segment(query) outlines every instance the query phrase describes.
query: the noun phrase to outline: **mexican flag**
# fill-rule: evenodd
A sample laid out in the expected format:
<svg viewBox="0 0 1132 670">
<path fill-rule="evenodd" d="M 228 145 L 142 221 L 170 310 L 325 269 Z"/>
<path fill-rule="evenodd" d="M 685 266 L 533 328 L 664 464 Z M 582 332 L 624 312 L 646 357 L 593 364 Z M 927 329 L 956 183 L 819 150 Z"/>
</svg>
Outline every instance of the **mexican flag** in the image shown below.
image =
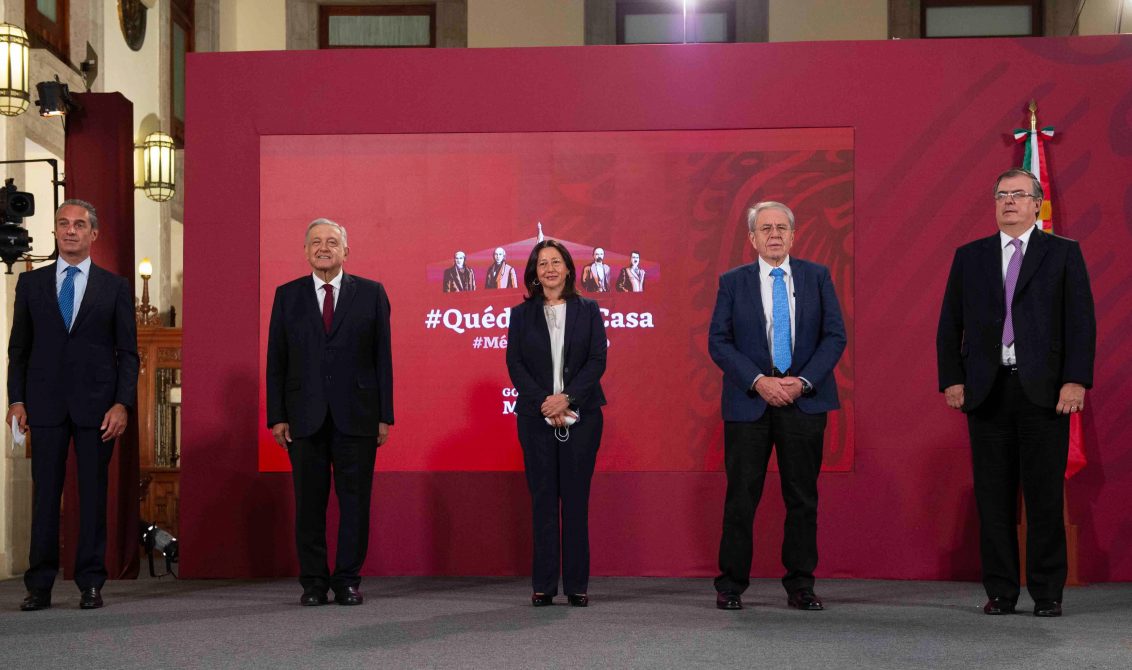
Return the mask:
<svg viewBox="0 0 1132 670">
<path fill-rule="evenodd" d="M 1052 200 L 1048 171 L 1046 165 L 1045 141 L 1054 136 L 1054 129 L 1051 125 L 1038 130 L 1032 107 L 1031 112 L 1031 130 L 1015 129 L 1013 135 L 1016 141 L 1025 143 L 1024 159 L 1022 167 L 1035 175 L 1040 181 L 1045 196 L 1039 214 L 1037 223 L 1044 232 L 1054 233 L 1051 204 Z M 1081 413 L 1070 414 L 1069 452 L 1065 478 L 1067 479 L 1079 472 L 1087 463 L 1085 454 Z"/>
</svg>

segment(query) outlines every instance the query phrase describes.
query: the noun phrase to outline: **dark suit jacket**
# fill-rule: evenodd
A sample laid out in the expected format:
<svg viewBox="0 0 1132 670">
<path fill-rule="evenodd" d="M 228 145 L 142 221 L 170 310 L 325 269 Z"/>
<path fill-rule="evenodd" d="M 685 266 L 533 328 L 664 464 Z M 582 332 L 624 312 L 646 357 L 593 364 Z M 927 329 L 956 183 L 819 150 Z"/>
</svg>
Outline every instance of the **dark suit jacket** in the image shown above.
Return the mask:
<svg viewBox="0 0 1132 670">
<path fill-rule="evenodd" d="M 541 406 L 547 397 L 553 394 L 553 369 L 550 338 L 541 299 L 530 299 L 513 308 L 510 313 L 506 359 L 511 380 L 518 392 L 516 413 L 531 416 L 541 416 Z M 582 297 L 567 299 L 564 341 L 564 393 L 577 399 L 575 407 L 584 415 L 586 410 L 598 408 L 607 403 L 600 384 L 600 378 L 605 370 L 607 342 L 603 319 L 596 302 Z"/>
<path fill-rule="evenodd" d="M 755 261 L 722 274 L 709 330 L 709 354 L 724 373 L 722 396 L 722 413 L 724 421 L 757 421 L 765 411 L 768 404 L 750 387 L 758 374 L 770 375 L 773 367 L 760 288 L 759 263 Z M 838 301 L 828 268 L 790 256 L 795 296 L 794 348 L 792 354 L 792 374 L 804 378 L 814 386 L 813 392 L 796 400 L 795 405 L 805 413 L 819 413 L 839 408 L 839 400 L 833 371 L 846 345 L 846 335 Z"/>
<path fill-rule="evenodd" d="M 269 328 L 266 385 L 268 427 L 283 422 L 289 423 L 292 438 L 308 437 L 319 431 L 329 411 L 337 431 L 352 436 L 377 436 L 379 423 L 393 424 L 393 379 L 390 334 L 390 304 L 381 283 L 344 273 L 330 334 L 326 334 L 312 276 L 306 275 L 277 288 Z"/>
<path fill-rule="evenodd" d="M 1062 384 L 1072 382 L 1092 387 L 1096 332 L 1093 301 L 1085 264 L 1079 245 L 1074 241 L 1035 230 L 1029 239 L 1014 296 L 1015 351 L 1021 384 L 1030 401 L 1040 406 L 1055 408 Z M 1005 297 L 999 233 L 965 245 L 956 251 L 945 291 L 937 333 L 937 354 L 940 391 L 955 384 L 965 384 L 964 412 L 978 407 L 988 396 L 1001 364 L 1001 337 L 1005 314 Z"/>
<path fill-rule="evenodd" d="M 117 402 L 131 408 L 135 403 L 139 365 L 135 319 L 131 289 L 127 280 L 92 264 L 82 302 L 70 333 L 66 329 L 60 310 L 55 286 L 57 263 L 19 275 L 17 283 L 13 322 L 9 346 L 8 391 L 10 403 L 25 402 L 29 425 L 58 426 L 68 418 L 81 427 L 99 427 L 106 412 Z"/>
</svg>

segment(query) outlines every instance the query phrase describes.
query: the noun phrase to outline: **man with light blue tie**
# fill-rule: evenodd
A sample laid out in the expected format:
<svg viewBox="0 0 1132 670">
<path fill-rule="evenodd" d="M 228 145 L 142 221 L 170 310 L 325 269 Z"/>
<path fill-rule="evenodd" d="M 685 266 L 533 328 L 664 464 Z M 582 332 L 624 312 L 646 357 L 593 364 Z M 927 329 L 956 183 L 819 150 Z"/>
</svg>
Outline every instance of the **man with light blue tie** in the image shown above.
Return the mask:
<svg viewBox="0 0 1132 670">
<path fill-rule="evenodd" d="M 101 590 L 108 574 L 105 566 L 108 469 L 115 441 L 127 427 L 127 409 L 135 404 L 139 365 L 132 291 L 127 280 L 91 263 L 91 246 L 98 236 L 98 218 L 93 206 L 81 200 L 66 200 L 56 213 L 54 230 L 58 251 L 57 262 L 18 276 L 9 351 L 7 424 L 32 435 L 33 514 L 29 566 L 24 578 L 28 593 L 20 607 L 26 612 L 51 607 L 51 592 L 59 567 L 59 530 L 60 504 L 69 447 L 74 442 L 79 499 L 68 504 L 77 504 L 79 520 L 74 579 L 80 591 L 80 608 L 93 610 L 103 605 Z"/>
<path fill-rule="evenodd" d="M 715 579 L 718 609 L 742 610 L 741 594 L 748 588 L 753 551 L 753 524 L 772 448 L 776 448 L 786 512 L 782 559 L 786 572 L 782 580 L 790 607 L 814 612 L 825 607 L 814 591 L 814 573 L 817 563 L 817 479 L 820 471 L 827 412 L 839 407 L 834 369 L 847 343 L 837 296 L 827 267 L 788 256 L 795 237 L 795 216 L 788 206 L 766 200 L 748 209 L 749 238 L 759 257 L 757 261 L 722 274 L 709 332 L 709 354 L 723 372 L 722 407 L 727 484 L 719 556 L 720 575 Z"/>
</svg>

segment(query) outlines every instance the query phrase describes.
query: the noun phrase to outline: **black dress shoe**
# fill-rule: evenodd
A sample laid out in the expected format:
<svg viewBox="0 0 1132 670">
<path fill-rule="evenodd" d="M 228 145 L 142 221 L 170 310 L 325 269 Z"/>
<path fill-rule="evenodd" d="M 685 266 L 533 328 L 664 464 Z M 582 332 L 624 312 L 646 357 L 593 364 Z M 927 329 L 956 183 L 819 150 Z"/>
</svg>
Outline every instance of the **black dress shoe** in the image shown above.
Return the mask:
<svg viewBox="0 0 1132 670">
<path fill-rule="evenodd" d="M 335 590 L 335 602 L 340 605 L 350 606 L 361 605 L 364 600 L 363 596 L 356 586 L 346 586 Z"/>
<path fill-rule="evenodd" d="M 739 610 L 743 609 L 741 598 L 738 593 L 730 592 L 718 592 L 716 600 L 716 608 L 723 610 Z"/>
<path fill-rule="evenodd" d="M 1015 612 L 1015 602 L 1004 597 L 990 597 L 983 608 L 984 613 L 988 615 L 998 615 L 1011 614 Z"/>
<path fill-rule="evenodd" d="M 51 608 L 51 595 L 50 591 L 28 591 L 25 598 L 22 602 L 20 607 L 21 611 L 34 611 Z"/>
<path fill-rule="evenodd" d="M 588 607 L 588 594 L 568 594 L 567 596 L 569 605 L 573 607 Z"/>
<path fill-rule="evenodd" d="M 305 589 L 299 602 L 303 606 L 319 606 L 328 604 L 329 601 L 327 592 L 316 588 Z"/>
<path fill-rule="evenodd" d="M 1062 614 L 1062 607 L 1060 601 L 1050 600 L 1039 600 L 1035 602 L 1034 615 L 1038 617 L 1060 617 Z"/>
<path fill-rule="evenodd" d="M 824 609 L 823 601 L 810 589 L 799 589 L 789 594 L 788 601 L 788 606 L 796 609 L 808 611 L 820 611 Z"/>
<path fill-rule="evenodd" d="M 95 609 L 103 607 L 103 600 L 98 587 L 92 587 L 81 590 L 80 603 L 80 609 Z"/>
<path fill-rule="evenodd" d="M 553 595 L 544 593 L 534 593 L 531 598 L 532 607 L 541 607 L 553 605 Z"/>
</svg>

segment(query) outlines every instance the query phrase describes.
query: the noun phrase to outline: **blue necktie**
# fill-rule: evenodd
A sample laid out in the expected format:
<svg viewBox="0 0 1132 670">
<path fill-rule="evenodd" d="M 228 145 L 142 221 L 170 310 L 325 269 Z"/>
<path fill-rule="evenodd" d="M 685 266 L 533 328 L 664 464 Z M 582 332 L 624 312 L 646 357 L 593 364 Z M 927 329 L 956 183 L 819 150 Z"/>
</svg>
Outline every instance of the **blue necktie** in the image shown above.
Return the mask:
<svg viewBox="0 0 1132 670">
<path fill-rule="evenodd" d="M 786 284 L 784 280 L 785 272 L 780 268 L 775 268 L 769 273 L 773 278 L 772 292 L 773 344 L 773 358 L 775 367 L 781 372 L 789 371 L 792 362 L 791 345 L 791 332 L 789 303 Z"/>
<path fill-rule="evenodd" d="M 59 292 L 58 298 L 59 306 L 66 328 L 69 332 L 71 326 L 74 310 L 74 299 L 75 295 L 74 276 L 79 272 L 79 268 L 72 266 L 68 266 L 65 270 L 66 274 Z"/>
</svg>

